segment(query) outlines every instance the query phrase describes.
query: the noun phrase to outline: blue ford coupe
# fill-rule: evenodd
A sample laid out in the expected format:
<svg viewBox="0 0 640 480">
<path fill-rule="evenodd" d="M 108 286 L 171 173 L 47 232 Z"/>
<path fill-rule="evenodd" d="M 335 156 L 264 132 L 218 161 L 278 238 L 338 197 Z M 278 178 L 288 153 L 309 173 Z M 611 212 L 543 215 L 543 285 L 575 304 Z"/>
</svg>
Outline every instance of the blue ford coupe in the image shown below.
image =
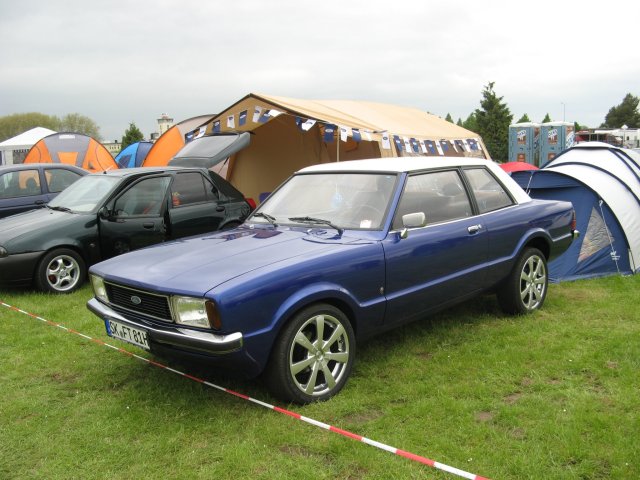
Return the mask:
<svg viewBox="0 0 640 480">
<path fill-rule="evenodd" d="M 89 272 L 95 296 L 87 305 L 104 323 L 108 334 L 164 357 L 184 357 L 226 368 L 238 369 L 250 376 L 263 375 L 272 393 L 285 401 L 304 403 L 327 399 L 343 389 L 353 367 L 357 341 L 485 292 L 494 291 L 504 311 L 517 315 L 541 308 L 548 290 L 547 260 L 565 251 L 575 234 L 575 217 L 571 203 L 533 200 L 492 161 L 460 158 L 394 158 L 323 164 L 302 169 L 286 181 L 239 228 L 170 242 L 126 254 L 94 265 Z"/>
</svg>

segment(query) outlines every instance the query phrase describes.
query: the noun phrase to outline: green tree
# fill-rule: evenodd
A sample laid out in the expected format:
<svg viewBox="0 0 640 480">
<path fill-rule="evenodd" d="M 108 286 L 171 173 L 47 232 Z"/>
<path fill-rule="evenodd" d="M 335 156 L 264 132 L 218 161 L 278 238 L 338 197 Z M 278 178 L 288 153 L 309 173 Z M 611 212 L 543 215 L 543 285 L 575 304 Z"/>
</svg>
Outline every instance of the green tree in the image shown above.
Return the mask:
<svg viewBox="0 0 640 480">
<path fill-rule="evenodd" d="M 515 123 L 527 123 L 532 122 L 526 113 Z"/>
<path fill-rule="evenodd" d="M 494 86 L 495 82 L 490 82 L 484 89 L 482 93 L 483 98 L 480 103 L 481 109 L 476 109 L 475 113 L 478 126 L 478 132 L 493 159 L 499 161 L 506 161 L 508 158 L 508 140 L 509 126 L 512 122 L 513 117 L 507 105 L 502 102 L 503 97 L 498 97 L 494 90 Z"/>
<path fill-rule="evenodd" d="M 144 136 L 140 129 L 136 126 L 134 122 L 131 122 L 128 129 L 125 132 L 121 142 L 121 151 L 125 149 L 128 146 L 132 144 L 143 140 Z"/>
<path fill-rule="evenodd" d="M 89 118 L 76 113 L 66 115 L 61 119 L 56 116 L 48 115 L 36 112 L 30 112 L 28 113 L 19 113 L 6 116 L 0 118 L 0 141 L 6 140 L 22 133 L 36 127 L 42 127 L 57 131 L 65 131 L 86 134 L 99 140 L 99 128 L 95 122 Z"/>
<path fill-rule="evenodd" d="M 445 116 L 445 120 L 451 123 L 454 123 L 453 119 L 450 114 L 451 113 L 447 113 L 446 118 Z"/>
<path fill-rule="evenodd" d="M 600 126 L 604 128 L 620 128 L 624 125 L 630 128 L 640 128 L 640 111 L 637 109 L 640 102 L 640 98 L 628 93 L 620 104 L 611 108 L 605 117 L 605 122 Z"/>
<path fill-rule="evenodd" d="M 79 133 L 92 137 L 98 140 L 101 140 L 100 134 L 100 130 L 97 124 L 91 119 L 78 113 L 73 113 L 71 114 L 67 114 L 59 120 L 59 126 L 57 130 Z"/>
<path fill-rule="evenodd" d="M 462 127 L 463 125 L 462 119 L 460 117 L 456 123 L 456 125 Z"/>
<path fill-rule="evenodd" d="M 542 123 L 552 122 L 550 121 L 552 121 L 549 115 L 549 113 L 547 113 L 542 121 Z"/>
<path fill-rule="evenodd" d="M 59 120 L 57 117 L 34 112 L 28 113 L 18 113 L 0 117 L 0 142 L 18 135 L 36 127 L 42 127 L 57 131 Z"/>
<path fill-rule="evenodd" d="M 463 123 L 462 126 L 466 129 L 476 133 L 479 131 L 478 128 L 477 118 L 476 117 L 475 112 L 472 112 Z"/>
</svg>

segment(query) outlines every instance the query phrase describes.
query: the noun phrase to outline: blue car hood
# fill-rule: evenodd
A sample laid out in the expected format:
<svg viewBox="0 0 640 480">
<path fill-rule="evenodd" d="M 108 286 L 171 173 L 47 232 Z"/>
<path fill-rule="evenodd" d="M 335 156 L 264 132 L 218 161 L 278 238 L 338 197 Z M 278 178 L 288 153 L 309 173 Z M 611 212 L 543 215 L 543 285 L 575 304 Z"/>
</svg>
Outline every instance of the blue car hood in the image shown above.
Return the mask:
<svg viewBox="0 0 640 480">
<path fill-rule="evenodd" d="M 97 264 L 91 268 L 91 272 L 103 276 L 106 280 L 150 290 L 192 295 L 201 295 L 221 284 L 246 273 L 296 257 L 324 254 L 327 249 L 335 250 L 346 244 L 362 243 L 361 238 L 337 237 L 333 231 L 308 232 L 302 229 L 243 228 L 177 240 L 131 252 Z"/>
</svg>

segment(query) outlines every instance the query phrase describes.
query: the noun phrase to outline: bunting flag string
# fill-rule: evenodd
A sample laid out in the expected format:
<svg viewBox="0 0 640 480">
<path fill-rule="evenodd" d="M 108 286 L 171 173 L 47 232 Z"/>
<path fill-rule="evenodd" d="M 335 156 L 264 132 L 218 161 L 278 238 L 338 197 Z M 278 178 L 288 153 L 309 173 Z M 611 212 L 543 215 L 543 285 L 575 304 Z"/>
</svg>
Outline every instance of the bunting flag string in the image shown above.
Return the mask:
<svg viewBox="0 0 640 480">
<path fill-rule="evenodd" d="M 411 137 L 399 134 L 391 134 L 385 130 L 378 131 L 342 125 L 337 125 L 317 119 L 303 117 L 282 110 L 254 105 L 251 120 L 254 124 L 263 124 L 281 115 L 290 115 L 294 117 L 296 125 L 300 131 L 307 132 L 317 125 L 321 128 L 320 132 L 325 143 L 333 143 L 337 137 L 342 142 L 347 142 L 350 136 L 356 144 L 364 141 L 379 141 L 381 149 L 389 151 L 392 147 L 392 140 L 398 156 L 409 155 L 443 156 L 450 155 L 485 156 L 479 138 L 433 139 Z M 227 115 L 225 123 L 226 129 L 231 130 L 247 126 L 249 111 L 245 109 L 236 113 Z M 205 134 L 207 125 L 190 132 L 186 136 L 188 142 Z M 221 134 L 222 126 L 222 120 L 218 119 L 211 124 L 210 134 Z"/>
</svg>

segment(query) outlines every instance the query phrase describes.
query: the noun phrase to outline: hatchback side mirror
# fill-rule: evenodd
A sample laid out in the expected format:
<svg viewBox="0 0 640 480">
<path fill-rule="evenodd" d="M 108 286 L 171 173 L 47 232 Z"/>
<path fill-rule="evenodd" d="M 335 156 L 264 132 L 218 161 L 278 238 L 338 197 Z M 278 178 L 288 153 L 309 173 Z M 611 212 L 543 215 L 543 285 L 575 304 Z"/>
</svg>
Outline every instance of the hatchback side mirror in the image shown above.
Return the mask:
<svg viewBox="0 0 640 480">
<path fill-rule="evenodd" d="M 111 213 L 109 209 L 105 206 L 106 207 L 102 207 L 99 211 L 98 214 L 101 219 L 108 219 L 111 217 Z"/>
</svg>

